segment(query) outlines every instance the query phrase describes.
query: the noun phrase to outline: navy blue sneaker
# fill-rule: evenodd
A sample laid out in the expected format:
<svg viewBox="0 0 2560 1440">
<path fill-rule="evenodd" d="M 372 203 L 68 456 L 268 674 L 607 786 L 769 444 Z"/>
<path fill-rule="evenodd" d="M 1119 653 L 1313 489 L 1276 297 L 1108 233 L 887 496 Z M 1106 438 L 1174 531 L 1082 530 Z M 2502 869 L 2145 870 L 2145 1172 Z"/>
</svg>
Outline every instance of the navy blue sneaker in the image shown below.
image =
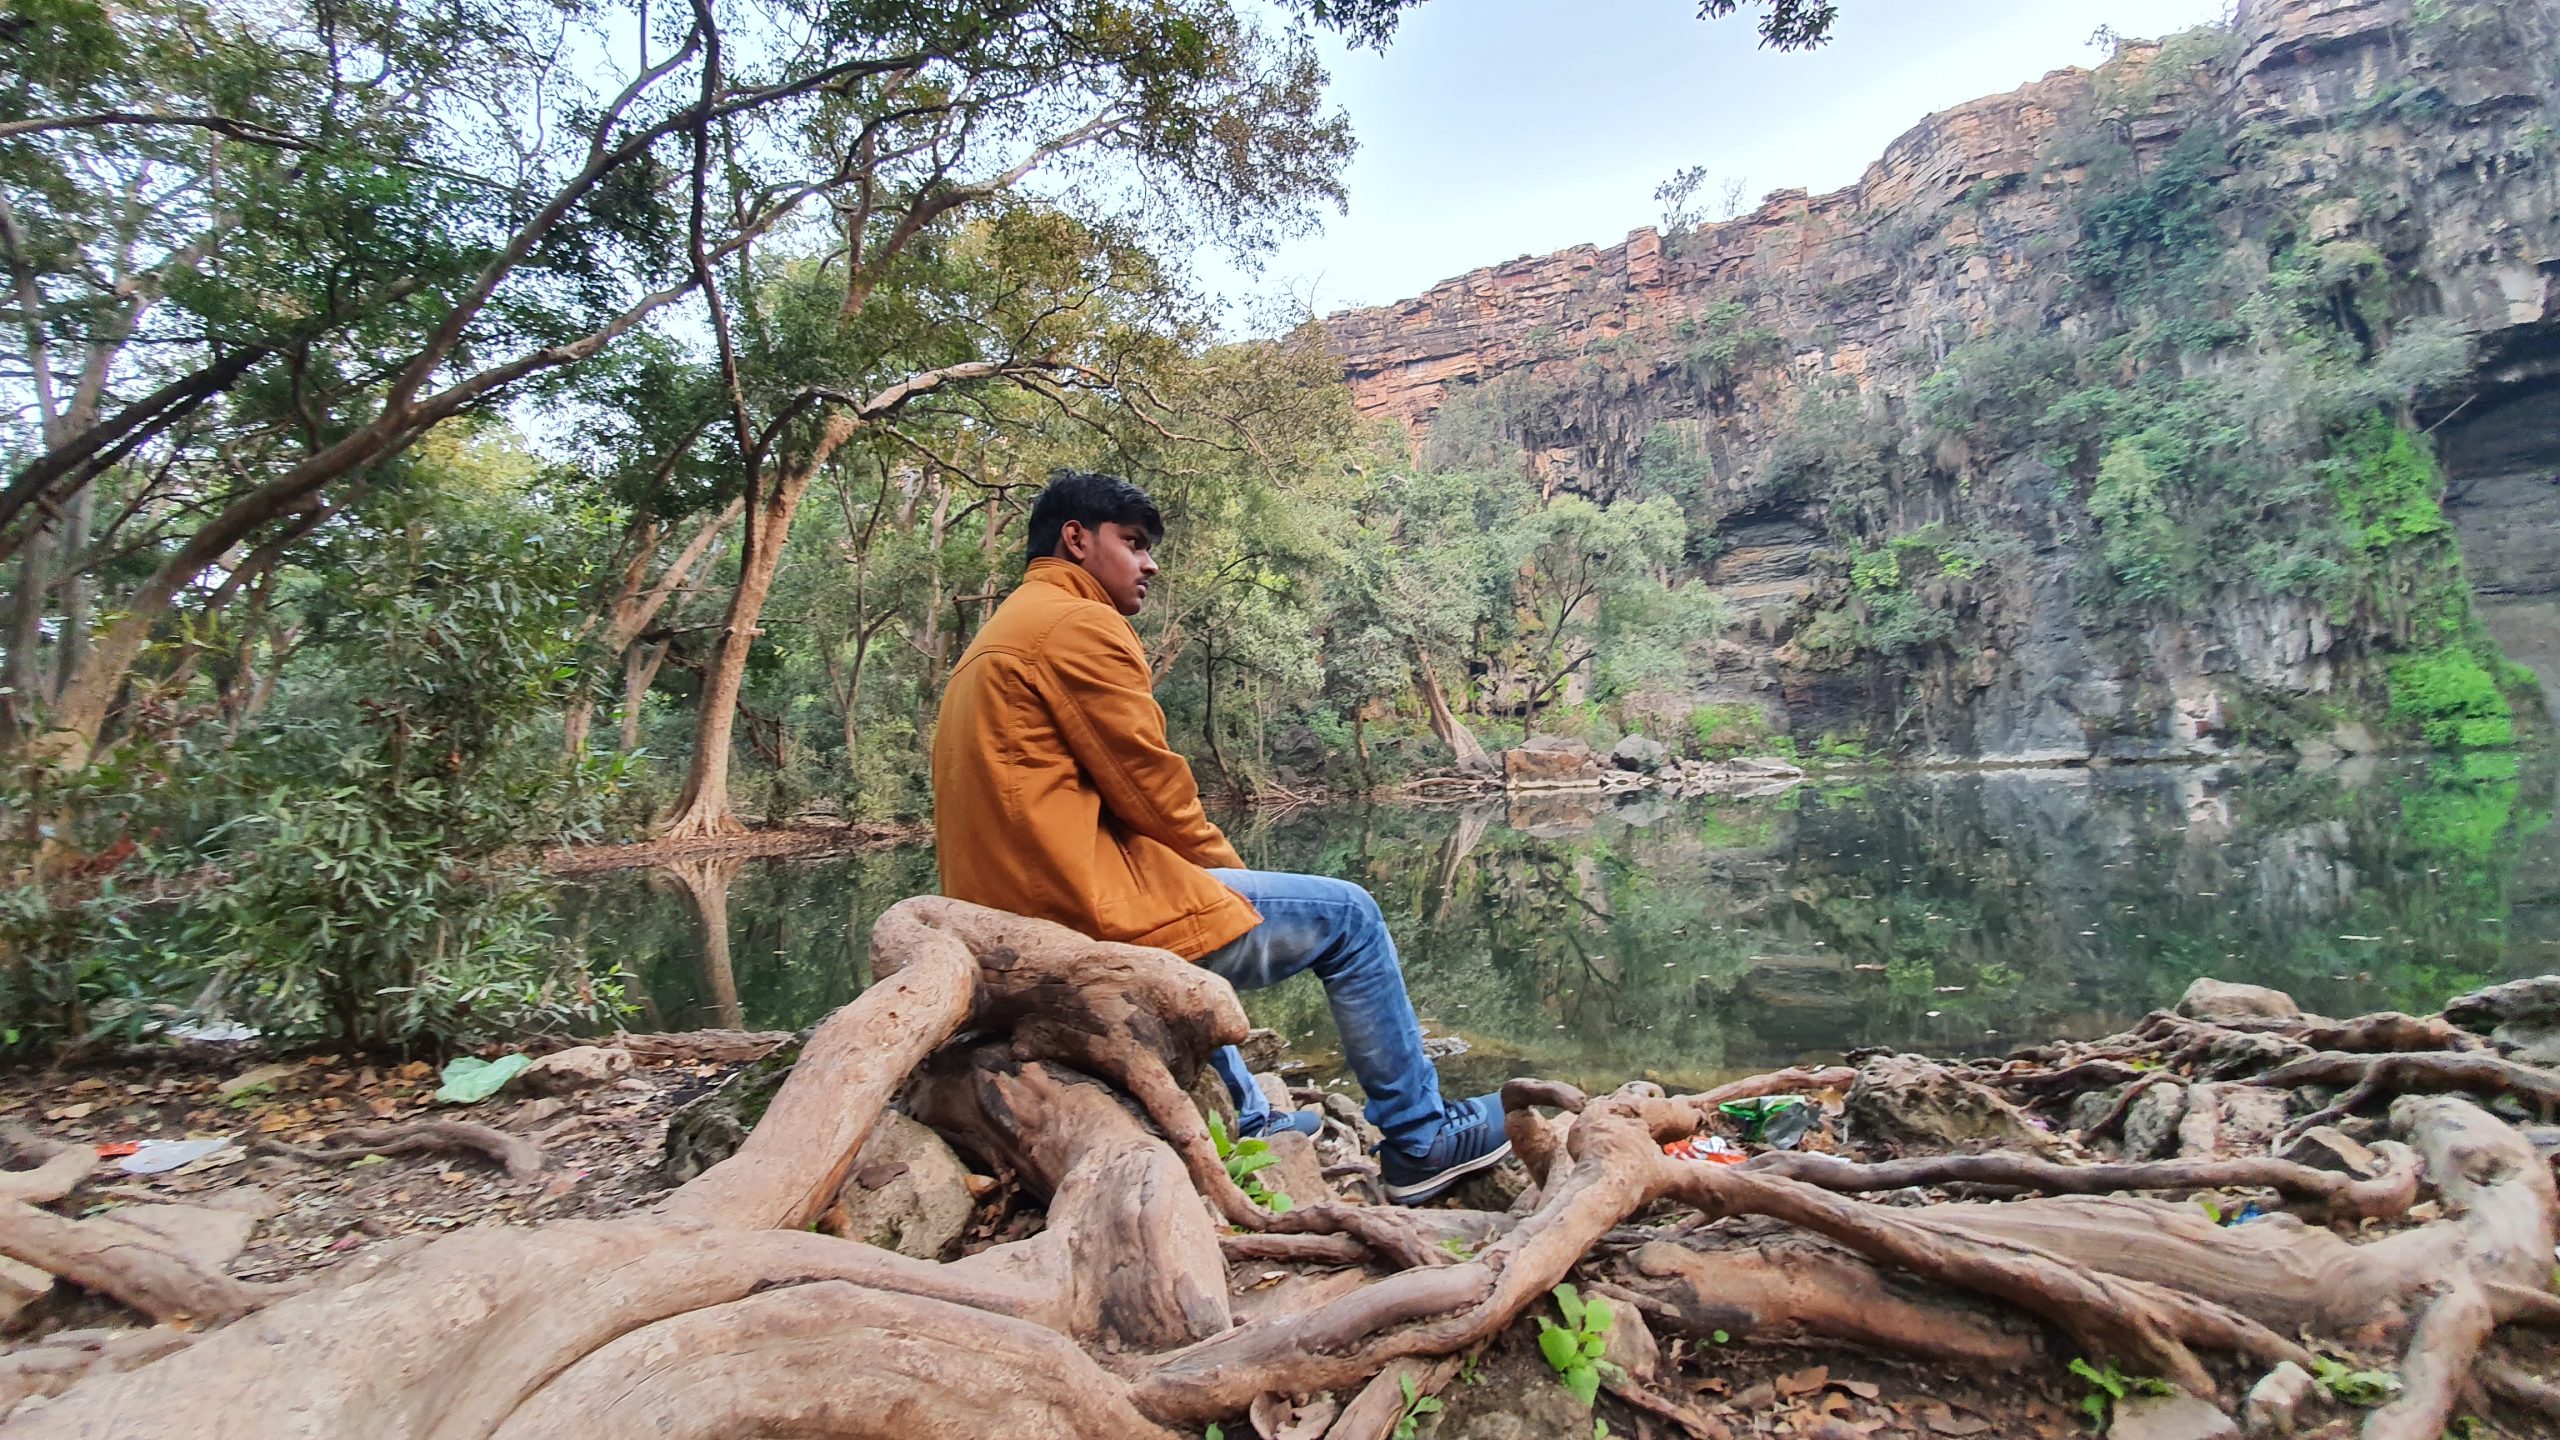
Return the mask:
<svg viewBox="0 0 2560 1440">
<path fill-rule="evenodd" d="M 1240 1138 L 1259 1138 L 1291 1131 L 1313 1137 L 1322 1130 L 1322 1118 L 1320 1112 L 1309 1110 L 1269 1111 L 1251 1128 L 1246 1128 L 1243 1122 L 1239 1121 Z"/>
<path fill-rule="evenodd" d="M 1419 1157 L 1391 1144 L 1382 1146 L 1379 1153 L 1386 1197 L 1395 1204 L 1416 1205 L 1437 1197 L 1462 1178 L 1494 1166 L 1510 1153 L 1511 1147 L 1504 1130 L 1504 1113 L 1498 1094 L 1489 1094 L 1448 1105 L 1442 1129 Z"/>
</svg>

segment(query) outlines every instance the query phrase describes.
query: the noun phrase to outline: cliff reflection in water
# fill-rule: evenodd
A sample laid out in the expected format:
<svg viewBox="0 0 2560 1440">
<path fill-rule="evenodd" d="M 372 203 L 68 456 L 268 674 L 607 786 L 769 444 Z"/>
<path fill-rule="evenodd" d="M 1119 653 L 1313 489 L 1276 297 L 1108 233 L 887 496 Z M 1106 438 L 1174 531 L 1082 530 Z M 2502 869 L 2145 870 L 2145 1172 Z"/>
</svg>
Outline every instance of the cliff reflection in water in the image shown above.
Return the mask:
<svg viewBox="0 0 2560 1440">
<path fill-rule="evenodd" d="M 2483 981 L 2560 968 L 2560 835 L 2549 826 L 2560 770 L 2549 757 L 2477 755 L 2329 769 L 2166 767 L 1875 776 L 1762 798 L 1682 803 L 1557 796 L 1475 809 L 1339 808 L 1234 820 L 1230 830 L 1251 865 L 1342 875 L 1374 890 L 1396 930 L 1426 1029 L 1467 1045 L 1443 1063 L 1454 1087 L 1532 1072 L 1601 1086 L 1639 1075 L 1682 1086 L 1869 1044 L 1984 1054 L 2062 1034 L 2102 1033 L 2172 1000 L 2198 974 L 2277 985 L 2330 1014 L 2392 1007 L 2422 1012 Z M 933 885 L 930 850 L 918 847 L 826 861 L 749 861 L 727 878 L 725 954 L 704 938 L 720 907 L 701 874 L 650 883 L 628 874 L 576 889 L 563 910 L 564 941 L 630 968 L 636 1027 L 802 1026 L 858 992 L 869 976 L 860 941 L 881 908 Z M 1247 998 L 1248 1009 L 1327 1071 L 1333 1030 L 1309 978 Z"/>
</svg>

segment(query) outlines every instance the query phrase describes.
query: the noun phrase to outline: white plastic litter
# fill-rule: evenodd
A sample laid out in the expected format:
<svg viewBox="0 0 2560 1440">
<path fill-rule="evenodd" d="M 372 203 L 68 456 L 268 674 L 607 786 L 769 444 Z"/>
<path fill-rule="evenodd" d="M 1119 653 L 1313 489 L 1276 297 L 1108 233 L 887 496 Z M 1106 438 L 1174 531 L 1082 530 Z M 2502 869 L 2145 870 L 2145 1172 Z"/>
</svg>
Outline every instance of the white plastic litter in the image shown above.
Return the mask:
<svg viewBox="0 0 2560 1440">
<path fill-rule="evenodd" d="M 230 1148 L 233 1141 L 224 1138 L 180 1141 L 148 1140 L 140 1142 L 135 1153 L 119 1160 L 119 1168 L 127 1174 L 146 1175 L 165 1173 Z"/>
</svg>

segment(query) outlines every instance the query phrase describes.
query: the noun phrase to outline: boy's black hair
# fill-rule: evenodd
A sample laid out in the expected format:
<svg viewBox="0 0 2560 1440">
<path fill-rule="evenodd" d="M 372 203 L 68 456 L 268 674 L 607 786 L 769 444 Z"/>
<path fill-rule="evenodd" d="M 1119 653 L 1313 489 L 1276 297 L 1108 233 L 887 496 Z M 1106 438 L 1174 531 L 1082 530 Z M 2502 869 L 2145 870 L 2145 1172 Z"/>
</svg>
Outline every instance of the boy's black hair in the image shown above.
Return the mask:
<svg viewBox="0 0 2560 1440">
<path fill-rule="evenodd" d="M 1152 545 L 1162 540 L 1165 525 L 1155 504 L 1144 491 L 1123 478 L 1105 474 L 1058 469 L 1034 501 L 1029 517 L 1027 560 L 1049 558 L 1056 554 L 1065 525 L 1072 520 L 1093 529 L 1109 521 L 1144 528 Z"/>
</svg>

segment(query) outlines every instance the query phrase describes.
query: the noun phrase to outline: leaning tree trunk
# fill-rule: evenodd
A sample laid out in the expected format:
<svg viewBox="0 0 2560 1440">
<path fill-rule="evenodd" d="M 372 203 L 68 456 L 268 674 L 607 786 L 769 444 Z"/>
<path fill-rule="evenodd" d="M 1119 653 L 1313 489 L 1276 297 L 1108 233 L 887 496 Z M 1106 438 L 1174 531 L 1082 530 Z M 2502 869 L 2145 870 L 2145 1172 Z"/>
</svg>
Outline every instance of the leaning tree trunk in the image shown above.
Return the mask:
<svg viewBox="0 0 2560 1440">
<path fill-rule="evenodd" d="M 1427 650 L 1417 644 L 1414 651 L 1416 674 L 1425 699 L 1434 733 L 1451 750 L 1458 769 L 1464 774 L 1489 776 L 1499 774 L 1499 768 L 1450 706 L 1439 678 L 1435 662 Z"/>
<path fill-rule="evenodd" d="M 625 663 L 626 680 L 630 671 L 629 656 L 635 644 L 698 566 L 702 566 L 721 533 L 743 512 L 743 500 L 732 500 L 722 511 L 701 523 L 654 584 L 644 591 L 637 585 L 645 566 L 657 545 L 651 540 L 633 560 L 631 570 L 611 606 L 596 647 L 599 655 Z M 592 717 L 593 694 L 582 685 L 564 726 L 567 752 L 573 759 L 583 754 Z M 634 748 L 627 741 L 622 749 Z"/>
</svg>

